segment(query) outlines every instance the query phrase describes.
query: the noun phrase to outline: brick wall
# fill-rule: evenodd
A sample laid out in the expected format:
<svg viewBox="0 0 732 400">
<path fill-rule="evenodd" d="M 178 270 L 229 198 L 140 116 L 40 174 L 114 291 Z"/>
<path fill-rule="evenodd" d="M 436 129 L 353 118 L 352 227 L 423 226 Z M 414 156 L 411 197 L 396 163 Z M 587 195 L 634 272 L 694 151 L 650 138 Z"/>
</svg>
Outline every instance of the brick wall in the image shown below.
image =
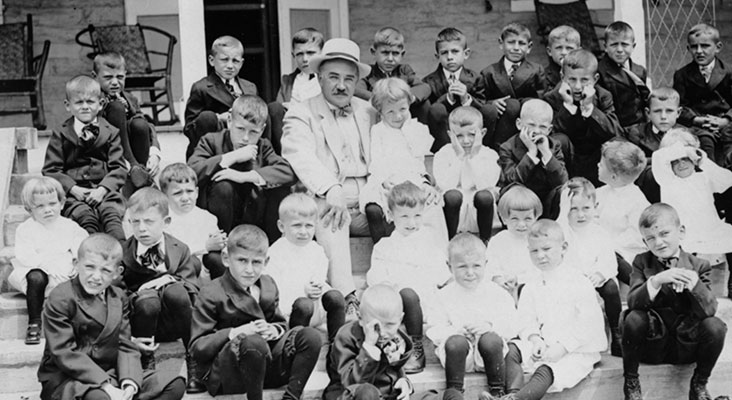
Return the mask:
<svg viewBox="0 0 732 400">
<path fill-rule="evenodd" d="M 51 41 L 50 52 L 43 79 L 43 92 L 46 118 L 49 128 L 55 127 L 68 117 L 63 102 L 65 96 L 64 83 L 73 76 L 91 71 L 91 62 L 86 56 L 89 48 L 82 48 L 74 40 L 76 34 L 90 23 L 99 24 L 115 24 L 124 23 L 124 0 L 3 0 L 5 22 L 25 21 L 26 14 L 32 13 L 34 21 L 34 48 L 37 54 L 41 49 L 43 41 L 47 39 Z M 21 126 L 31 126 L 31 119 L 29 115 L 8 116 L 0 118 L 0 127 Z"/>
<path fill-rule="evenodd" d="M 468 68 L 478 71 L 499 60 L 502 54 L 497 41 L 501 28 L 512 21 L 526 25 L 532 32 L 534 43 L 529 59 L 543 64 L 546 63 L 546 50 L 536 34 L 537 26 L 535 13 L 531 12 L 511 13 L 510 2 L 505 0 L 492 0 L 493 10 L 486 13 L 484 0 L 445 0 L 437 2 L 429 2 L 417 0 L 349 0 L 351 38 L 360 44 L 362 61 L 372 63 L 373 59 L 368 49 L 372 42 L 375 31 L 384 26 L 393 26 L 401 30 L 406 39 L 406 55 L 404 61 L 412 66 L 420 77 L 432 72 L 438 66 L 435 57 L 434 41 L 439 31 L 445 27 L 452 26 L 458 28 L 466 34 L 472 53 L 466 64 Z M 592 10 L 593 21 L 604 24 L 612 22 L 612 10 Z"/>
</svg>

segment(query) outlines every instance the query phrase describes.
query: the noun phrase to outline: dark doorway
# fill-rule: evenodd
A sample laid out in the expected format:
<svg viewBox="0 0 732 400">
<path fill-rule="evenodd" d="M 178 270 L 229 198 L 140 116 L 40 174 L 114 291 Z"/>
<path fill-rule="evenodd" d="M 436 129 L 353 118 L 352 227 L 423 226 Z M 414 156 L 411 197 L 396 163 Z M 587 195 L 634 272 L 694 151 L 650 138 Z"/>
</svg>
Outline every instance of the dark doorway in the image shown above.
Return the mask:
<svg viewBox="0 0 732 400">
<path fill-rule="evenodd" d="M 244 46 L 244 62 L 239 76 L 253 82 L 257 85 L 261 97 L 268 101 L 273 101 L 279 85 L 279 59 L 276 0 L 204 0 L 204 9 L 206 44 L 208 50 L 216 38 L 225 35 L 230 35 L 240 40 Z"/>
</svg>

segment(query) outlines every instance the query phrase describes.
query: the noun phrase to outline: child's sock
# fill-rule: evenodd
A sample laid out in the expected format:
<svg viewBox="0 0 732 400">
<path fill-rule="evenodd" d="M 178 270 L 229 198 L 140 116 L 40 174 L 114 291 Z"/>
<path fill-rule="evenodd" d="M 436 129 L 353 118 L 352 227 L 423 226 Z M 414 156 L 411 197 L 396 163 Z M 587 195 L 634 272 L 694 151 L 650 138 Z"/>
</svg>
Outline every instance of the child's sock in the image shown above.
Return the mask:
<svg viewBox="0 0 732 400">
<path fill-rule="evenodd" d="M 27 289 L 26 290 L 26 300 L 29 318 L 29 324 L 41 324 L 41 316 L 44 300 L 45 290 L 49 282 L 47 273 L 39 269 L 33 269 L 26 274 Z"/>
<path fill-rule="evenodd" d="M 538 367 L 527 384 L 516 393 L 514 395 L 516 400 L 538 400 L 542 398 L 553 382 L 554 377 L 551 368 L 543 364 L 542 366 Z"/>
<path fill-rule="evenodd" d="M 462 391 L 464 390 L 464 380 L 466 364 L 466 358 L 470 349 L 470 343 L 463 335 L 454 335 L 449 337 L 445 343 L 445 370 L 446 384 L 447 388 L 453 388 Z"/>
<path fill-rule="evenodd" d="M 503 340 L 500 336 L 493 332 L 489 332 L 484 334 L 479 338 L 477 347 L 485 366 L 485 370 L 490 394 L 494 396 L 502 396 L 505 388 L 505 375 L 506 365 L 503 356 Z"/>
<path fill-rule="evenodd" d="M 329 342 L 333 343 L 335 336 L 338 331 L 345 323 L 345 300 L 342 294 L 338 290 L 332 289 L 327 292 L 322 296 L 321 301 L 326 313 L 326 322 Z"/>
</svg>

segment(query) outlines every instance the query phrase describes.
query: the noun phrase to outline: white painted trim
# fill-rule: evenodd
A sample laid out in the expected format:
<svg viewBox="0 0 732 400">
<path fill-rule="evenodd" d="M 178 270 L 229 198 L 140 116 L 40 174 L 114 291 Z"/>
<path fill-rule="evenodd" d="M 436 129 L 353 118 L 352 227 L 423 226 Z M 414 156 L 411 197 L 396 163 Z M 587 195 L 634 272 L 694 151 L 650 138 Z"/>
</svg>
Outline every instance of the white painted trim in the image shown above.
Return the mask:
<svg viewBox="0 0 732 400">
<path fill-rule="evenodd" d="M 647 65 L 646 55 L 645 14 L 642 0 L 614 0 L 615 5 L 614 18 L 615 21 L 624 21 L 632 27 L 635 35 L 636 45 L 632 55 L 632 60 L 637 64 L 645 66 Z"/>
<path fill-rule="evenodd" d="M 535 11 L 534 4 L 534 0 L 511 0 L 511 12 L 531 12 Z M 587 0 L 588 9 L 592 10 L 607 9 L 612 9 L 613 4 L 613 0 Z M 543 0 L 544 2 L 549 3 L 566 3 L 574 0 Z M 635 0 L 638 1 L 640 4 L 640 0 Z"/>
<path fill-rule="evenodd" d="M 3 0 L 0 0 L 0 24 L 4 23 L 4 11 Z"/>
<path fill-rule="evenodd" d="M 153 1 L 145 0 L 125 0 L 125 20 L 127 25 L 135 25 L 138 21 L 138 16 L 178 15 L 178 0 L 157 0 Z"/>
<path fill-rule="evenodd" d="M 178 0 L 180 35 L 180 45 L 182 69 L 182 75 L 183 101 L 185 101 L 190 93 L 190 89 L 193 84 L 207 74 L 204 14 L 204 7 L 203 0 Z"/>
<path fill-rule="evenodd" d="M 341 37 L 348 38 L 350 34 L 349 27 L 349 15 L 348 0 L 278 0 L 278 7 L 279 44 L 280 54 L 280 70 L 282 74 L 288 73 L 292 70 L 291 47 L 291 38 L 293 33 L 290 29 L 290 9 L 296 9 L 328 10 L 331 12 L 330 29 L 334 37 Z"/>
</svg>

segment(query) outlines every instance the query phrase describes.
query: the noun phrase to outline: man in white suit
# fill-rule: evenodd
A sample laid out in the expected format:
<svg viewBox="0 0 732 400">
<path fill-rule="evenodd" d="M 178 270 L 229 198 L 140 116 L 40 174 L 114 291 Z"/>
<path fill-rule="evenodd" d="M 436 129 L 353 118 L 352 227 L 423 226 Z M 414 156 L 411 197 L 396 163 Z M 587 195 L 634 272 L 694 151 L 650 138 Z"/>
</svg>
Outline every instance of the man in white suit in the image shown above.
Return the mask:
<svg viewBox="0 0 732 400">
<path fill-rule="evenodd" d="M 346 314 L 348 319 L 356 318 L 358 311 L 358 303 L 351 271 L 351 261 L 349 235 L 369 236 L 366 216 L 358 210 L 359 192 L 366 182 L 370 150 L 370 129 L 376 118 L 376 112 L 366 101 L 353 97 L 356 84 L 360 78 L 369 74 L 371 67 L 360 62 L 360 50 L 356 43 L 348 39 L 336 38 L 326 42 L 321 55 L 312 57 L 309 63 L 312 70 L 318 73 L 322 94 L 300 103 L 293 104 L 284 117 L 282 143 L 282 155 L 291 165 L 299 179 L 318 202 L 320 219 L 316 227 L 316 240 L 323 246 L 330 261 L 328 277 L 331 285 L 346 295 Z"/>
</svg>

